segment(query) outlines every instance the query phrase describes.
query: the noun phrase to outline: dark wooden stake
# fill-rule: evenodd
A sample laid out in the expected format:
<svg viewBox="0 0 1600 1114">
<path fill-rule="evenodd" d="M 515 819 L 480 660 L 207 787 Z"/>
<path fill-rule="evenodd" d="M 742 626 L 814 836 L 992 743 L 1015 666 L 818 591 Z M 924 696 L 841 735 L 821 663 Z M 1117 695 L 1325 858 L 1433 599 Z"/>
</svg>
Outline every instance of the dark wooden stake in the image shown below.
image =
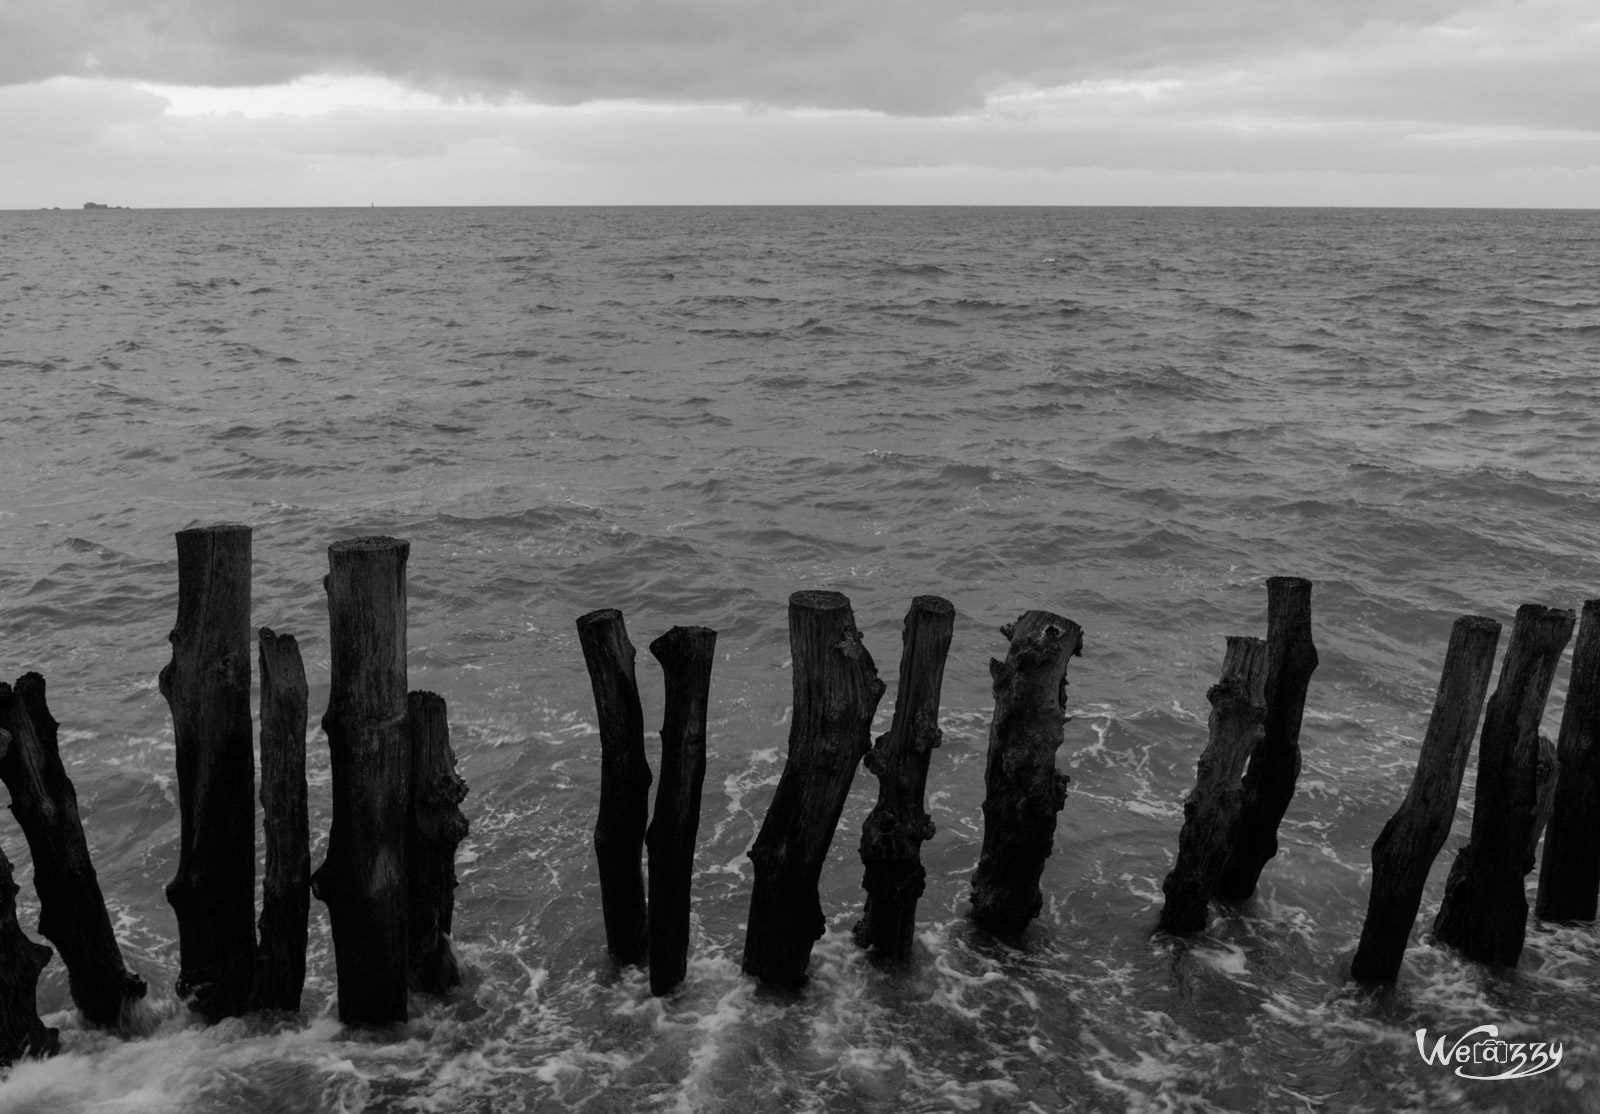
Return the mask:
<svg viewBox="0 0 1600 1114">
<path fill-rule="evenodd" d="M 1433 926 L 1434 938 L 1478 962 L 1514 967 L 1524 944 L 1527 908 L 1523 881 L 1533 865 L 1533 835 L 1537 806 L 1538 729 L 1558 661 L 1573 629 L 1574 612 L 1528 604 L 1519 607 L 1495 694 L 1489 699 L 1482 731 L 1470 842 L 1459 853 L 1447 877 L 1443 901 Z"/>
<path fill-rule="evenodd" d="M 601 786 L 594 842 L 600 878 L 602 908 L 608 951 L 618 964 L 645 964 L 648 954 L 648 919 L 642 857 L 648 814 L 651 773 L 644 751 L 642 714 L 635 675 L 635 649 L 628 638 L 621 612 L 609 608 L 592 611 L 577 619 L 577 628 L 596 704 L 601 748 Z"/>
<path fill-rule="evenodd" d="M 252 1009 L 298 1012 L 305 978 L 310 888 L 310 861 L 306 770 L 308 687 L 301 657 L 295 637 L 263 628 L 259 631 L 258 650 L 260 680 L 261 786 L 265 848 L 262 905 L 259 922 L 259 945 L 251 1001 Z"/>
<path fill-rule="evenodd" d="M 22 1058 L 51 1056 L 59 1051 L 59 1030 L 44 1026 L 37 1012 L 36 995 L 37 978 L 52 956 L 51 948 L 26 938 L 17 921 L 15 898 L 19 889 L 14 880 L 12 863 L 0 852 L 0 1066 L 8 1065 Z M 10 745 L 7 733 L 0 730 L 0 752 Z"/>
<path fill-rule="evenodd" d="M 1351 970 L 1352 977 L 1363 982 L 1391 983 L 1397 980 L 1430 870 L 1449 834 L 1457 806 L 1460 787 L 1490 681 L 1501 625 L 1483 616 L 1463 616 L 1452 627 L 1438 690 L 1411 785 L 1399 808 L 1384 827 L 1372 849 L 1373 874 L 1367 914 Z"/>
<path fill-rule="evenodd" d="M 1593 921 L 1596 917 L 1600 880 L 1600 769 L 1600 598 L 1584 603 L 1577 639 L 1574 645 L 1570 678 L 1558 739 L 1559 778 L 1555 785 L 1553 808 L 1546 835 L 1535 906 L 1536 916 L 1545 921 Z"/>
<path fill-rule="evenodd" d="M 654 813 L 648 829 L 649 967 L 652 994 L 664 995 L 681 983 L 686 975 L 691 905 L 690 896 L 706 759 L 706 729 L 710 683 L 717 632 L 707 628 L 677 626 L 652 642 L 649 650 L 662 666 L 665 684 L 665 706 L 661 731 L 662 755 Z"/>
<path fill-rule="evenodd" d="M 174 657 L 159 675 L 159 687 L 170 708 L 174 727 L 180 822 L 179 871 L 165 891 L 179 923 L 180 968 L 176 992 L 211 1022 L 246 1010 L 255 964 L 255 821 L 254 742 L 250 710 L 251 529 L 229 523 L 177 532 L 179 594 L 177 623 L 170 636 Z"/>
<path fill-rule="evenodd" d="M 1278 851 L 1277 831 L 1293 795 L 1301 764 L 1299 738 L 1307 688 L 1318 661 L 1311 628 L 1311 582 L 1300 578 L 1276 577 L 1268 578 L 1268 660 L 1265 687 L 1266 711 L 1263 734 L 1251 757 L 1244 779 L 1245 801 L 1237 826 L 1233 851 L 1217 885 L 1217 896 L 1239 902 L 1253 894 L 1264 866 Z"/>
<path fill-rule="evenodd" d="M 887 960 L 902 961 L 911 958 L 917 905 L 925 887 L 926 871 L 920 859 L 921 844 L 934 835 L 934 824 L 925 807 L 926 780 L 932 752 L 942 742 L 938 720 L 943 674 L 953 631 L 955 609 L 949 601 L 937 596 L 917 596 L 904 620 L 901 658 L 894 714 L 890 729 L 865 756 L 865 766 L 879 778 L 878 801 L 863 825 L 860 853 L 865 868 L 863 886 L 867 895 L 862 918 L 854 929 L 855 942 Z"/>
<path fill-rule="evenodd" d="M 422 992 L 441 996 L 461 983 L 460 967 L 452 946 L 456 850 L 470 828 L 459 806 L 467 794 L 467 784 L 456 772 L 455 756 L 450 744 L 446 701 L 432 692 L 416 691 L 408 694 L 408 722 L 412 763 L 413 803 L 410 832 L 409 943 L 410 986 Z"/>
<path fill-rule="evenodd" d="M 37 673 L 27 673 L 13 687 L 0 683 L 0 727 L 12 737 L 0 760 L 0 775 L 11 795 L 11 809 L 25 835 L 34 860 L 34 882 L 40 901 L 39 932 L 53 943 L 67 969 L 71 996 L 89 1025 L 116 1029 L 127 1006 L 146 995 L 146 982 L 125 967 L 90 856 L 74 789 L 58 753 L 58 724 L 47 706 L 45 679 Z"/>
<path fill-rule="evenodd" d="M 333 543 L 329 549 L 330 572 L 326 580 L 330 620 L 331 671 L 329 704 L 322 721 L 330 749 L 332 814 L 326 859 L 312 877 L 313 893 L 328 906 L 334 944 L 340 1019 L 347 1025 L 375 1026 L 406 1021 L 408 978 L 408 816 L 412 799 L 410 749 L 406 729 L 406 567 L 410 543 L 389 537 L 365 537 Z"/>
<path fill-rule="evenodd" d="M 793 678 L 793 707 L 786 762 L 778 787 L 750 853 L 754 874 L 742 969 L 769 985 L 792 988 L 805 984 L 812 945 L 826 930 L 819 895 L 820 874 L 856 769 L 870 745 L 871 720 L 885 688 L 856 626 L 849 600 L 839 592 L 802 590 L 790 596 L 788 612 Z"/>
<path fill-rule="evenodd" d="M 1232 848 L 1234 831 L 1245 798 L 1242 779 L 1247 761 L 1263 735 L 1267 644 L 1257 637 L 1228 636 L 1220 679 L 1206 693 L 1211 706 L 1208 742 L 1197 763 L 1196 785 L 1184 803 L 1184 817 L 1175 864 L 1163 882 L 1165 901 L 1158 920 L 1158 930 L 1173 933 L 1201 932 L 1209 921 L 1209 903 Z"/>
<path fill-rule="evenodd" d="M 1028 611 L 1000 632 L 1011 641 L 1005 662 L 990 659 L 995 704 L 985 769 L 984 834 L 980 859 L 972 880 L 972 919 L 979 927 L 1003 938 L 1018 935 L 1040 912 L 1043 902 L 1039 884 L 1047 857 L 1051 854 L 1058 814 L 1065 802 L 1070 778 L 1055 768 L 1055 753 L 1063 741 L 1068 659 L 1081 654 L 1082 630 L 1072 621 L 1044 611 Z"/>
</svg>

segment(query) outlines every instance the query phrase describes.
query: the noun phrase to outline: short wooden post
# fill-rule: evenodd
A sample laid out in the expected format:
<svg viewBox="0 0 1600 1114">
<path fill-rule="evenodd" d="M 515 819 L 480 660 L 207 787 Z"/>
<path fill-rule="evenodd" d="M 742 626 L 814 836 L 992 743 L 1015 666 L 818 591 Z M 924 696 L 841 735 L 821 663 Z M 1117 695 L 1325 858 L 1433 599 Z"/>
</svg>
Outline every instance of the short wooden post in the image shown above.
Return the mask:
<svg viewBox="0 0 1600 1114">
<path fill-rule="evenodd" d="M 1351 969 L 1351 977 L 1364 982 L 1391 983 L 1397 980 L 1431 867 L 1449 835 L 1470 750 L 1492 674 L 1493 661 L 1501 629 L 1500 623 L 1482 616 L 1462 616 L 1452 628 L 1437 693 L 1411 785 L 1398 810 L 1385 825 L 1372 849 L 1373 874 L 1367 914 Z"/>
<path fill-rule="evenodd" d="M 870 745 L 871 720 L 885 688 L 856 626 L 848 598 L 832 591 L 799 591 L 790 596 L 788 612 L 793 678 L 793 707 L 786 762 L 778 786 L 749 855 L 755 869 L 742 963 L 743 970 L 769 985 L 792 988 L 805 984 L 812 945 L 826 930 L 819 895 L 820 874 L 856 769 Z"/>
<path fill-rule="evenodd" d="M 1556 783 L 1539 878 L 1535 912 L 1544 921 L 1594 921 L 1600 884 L 1600 763 L 1600 599 L 1585 601 L 1572 657 L 1571 673 L 1557 742 L 1560 776 Z"/>
<path fill-rule="evenodd" d="M 22 1058 L 52 1056 L 60 1050 L 58 1029 L 44 1027 L 37 1011 L 36 996 L 37 978 L 52 956 L 51 948 L 26 938 L 17 921 L 15 898 L 18 892 L 11 861 L 0 851 L 0 1066 L 8 1065 Z M 0 752 L 10 744 L 7 733 L 0 730 Z"/>
<path fill-rule="evenodd" d="M 691 912 L 690 896 L 706 759 L 706 731 L 710 682 L 717 634 L 708 628 L 676 626 L 650 644 L 649 650 L 664 670 L 665 706 L 661 731 L 662 753 L 654 813 L 648 828 L 649 968 L 652 994 L 665 995 L 682 982 L 686 974 Z"/>
<path fill-rule="evenodd" d="M 1044 900 L 1038 883 L 1053 845 L 1057 816 L 1065 802 L 1070 778 L 1055 768 L 1055 753 L 1063 742 L 1068 662 L 1081 654 L 1082 632 L 1076 622 L 1035 609 L 1000 630 L 1011 641 L 1005 661 L 990 660 L 995 705 L 985 768 L 984 833 L 980 858 L 972 880 L 972 920 L 981 928 L 1003 938 L 1017 935 L 1039 914 Z"/>
<path fill-rule="evenodd" d="M 1482 731 L 1470 842 L 1459 853 L 1447 877 L 1443 901 L 1433 926 L 1434 938 L 1478 962 L 1514 967 L 1525 939 L 1527 906 L 1523 881 L 1533 865 L 1533 833 L 1537 807 L 1538 728 L 1557 664 L 1574 626 L 1574 612 L 1528 604 L 1519 608 L 1495 693 L 1489 700 Z"/>
<path fill-rule="evenodd" d="M 600 875 L 601 899 L 608 951 L 618 964 L 644 964 L 648 955 L 648 917 L 642 859 L 648 814 L 651 773 L 644 751 L 643 720 L 635 674 L 635 648 L 629 640 L 621 612 L 608 608 L 589 612 L 577 619 L 577 628 L 596 704 L 601 748 L 601 784 L 594 843 Z"/>
<path fill-rule="evenodd" d="M 932 751 L 942 743 L 938 719 L 944 669 L 953 633 L 955 609 L 948 599 L 927 595 L 915 597 L 904 621 L 897 694 L 891 726 L 864 758 L 867 768 L 879 778 L 878 801 L 863 825 L 860 852 L 865 869 L 863 886 L 867 894 L 863 914 L 854 931 L 855 942 L 889 961 L 903 961 L 912 955 L 917 903 L 925 888 L 926 871 L 920 859 L 921 844 L 934 835 L 934 824 L 925 807 L 926 782 Z"/>
<path fill-rule="evenodd" d="M 259 632 L 261 787 L 265 849 L 262 905 L 259 922 L 259 946 L 250 1006 L 258 1010 L 298 1012 L 305 978 L 310 890 L 310 863 L 306 765 L 308 685 L 296 638 L 263 628 Z"/>
<path fill-rule="evenodd" d="M 176 536 L 178 559 L 178 617 L 170 636 L 173 658 L 159 675 L 159 687 L 170 708 L 174 727 L 180 822 L 179 870 L 165 892 L 178 920 L 180 968 L 176 992 L 211 1022 L 240 1013 L 247 1007 L 256 955 L 254 738 L 250 712 L 251 529 L 247 526 L 227 524 L 182 530 Z"/>
<path fill-rule="evenodd" d="M 0 682 L 0 728 L 12 738 L 0 759 L 0 775 L 10 792 L 12 810 L 32 851 L 34 882 L 40 901 L 39 932 L 53 943 L 68 971 L 70 994 L 85 1020 L 94 1027 L 117 1028 L 127 1007 L 146 995 L 146 983 L 125 966 L 92 862 L 78 811 L 76 795 L 59 755 L 58 724 L 47 706 L 45 679 L 35 672 L 17 679 L 15 689 Z"/>
<path fill-rule="evenodd" d="M 413 804 L 410 829 L 409 940 L 410 985 L 414 990 L 442 996 L 461 983 L 460 967 L 452 945 L 456 849 L 469 831 L 468 821 L 459 806 L 467 794 L 467 783 L 457 774 L 454 754 L 450 744 L 446 701 L 433 692 L 415 691 L 408 694 L 408 724 L 412 764 Z"/>
<path fill-rule="evenodd" d="M 1165 901 L 1158 919 L 1158 930 L 1173 933 L 1201 932 L 1209 921 L 1209 903 L 1232 848 L 1232 840 L 1244 798 L 1242 779 L 1247 761 L 1262 737 L 1265 712 L 1264 686 L 1267 657 L 1266 641 L 1254 637 L 1228 636 L 1220 679 L 1206 693 L 1211 706 L 1208 742 L 1198 761 L 1195 786 L 1184 803 L 1184 820 L 1175 863 L 1163 882 Z"/>
<path fill-rule="evenodd" d="M 312 876 L 313 893 L 328 906 L 335 952 L 339 1016 L 346 1025 L 376 1026 L 406 1021 L 408 980 L 408 816 L 412 799 L 410 749 L 406 732 L 406 567 L 410 543 L 390 537 L 365 537 L 333 543 L 329 549 L 330 572 L 326 580 L 330 620 L 331 671 L 329 704 L 322 721 L 330 749 L 332 814 L 326 860 Z"/>
<path fill-rule="evenodd" d="M 1299 739 L 1307 689 L 1319 659 L 1312 638 L 1311 613 L 1312 582 L 1300 578 L 1274 577 L 1268 579 L 1268 659 L 1265 686 L 1266 711 L 1262 737 L 1251 757 L 1244 779 L 1245 801 L 1236 829 L 1234 848 L 1217 886 L 1217 896 L 1239 902 L 1254 893 L 1262 868 L 1278 851 L 1277 831 L 1292 798 L 1301 766 Z"/>
</svg>

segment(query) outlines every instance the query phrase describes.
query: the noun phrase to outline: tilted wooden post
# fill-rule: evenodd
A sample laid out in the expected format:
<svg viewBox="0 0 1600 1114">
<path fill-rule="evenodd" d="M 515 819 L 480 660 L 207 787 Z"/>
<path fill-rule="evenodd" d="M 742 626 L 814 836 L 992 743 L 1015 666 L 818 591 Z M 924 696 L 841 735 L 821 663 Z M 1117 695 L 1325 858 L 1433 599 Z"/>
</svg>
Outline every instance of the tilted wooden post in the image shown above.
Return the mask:
<svg viewBox="0 0 1600 1114">
<path fill-rule="evenodd" d="M 245 1011 L 251 989 L 256 952 L 254 739 L 250 712 L 251 610 L 251 531 L 248 526 L 229 524 L 183 530 L 177 533 L 179 612 L 170 638 L 174 657 L 159 675 L 159 689 L 170 707 L 174 728 L 180 821 L 179 871 L 165 891 L 177 917 L 180 952 L 178 996 L 191 999 L 194 1009 L 211 1022 Z"/>
<path fill-rule="evenodd" d="M 1262 868 L 1278 851 L 1277 831 L 1293 795 L 1301 764 L 1299 738 L 1308 684 L 1318 662 L 1311 626 L 1311 582 L 1300 578 L 1276 577 L 1268 578 L 1268 659 L 1265 686 L 1266 711 L 1262 737 L 1251 757 L 1244 779 L 1245 801 L 1237 826 L 1233 851 L 1217 885 L 1217 896 L 1239 902 L 1254 893 Z"/>
<path fill-rule="evenodd" d="M 1480 963 L 1515 966 L 1525 941 L 1527 906 L 1523 881 L 1533 865 L 1533 832 L 1536 819 L 1540 722 L 1558 661 L 1575 624 L 1573 612 L 1528 604 L 1518 609 L 1496 691 L 1489 701 L 1481 736 L 1470 843 L 1458 853 L 1447 878 L 1443 901 L 1433 926 L 1434 937 Z"/>
<path fill-rule="evenodd" d="M 594 841 L 600 876 L 601 898 L 608 952 L 620 964 L 644 964 L 648 955 L 648 917 L 642 859 L 648 814 L 651 774 L 644 751 L 643 722 L 634 668 L 635 650 L 628 638 L 621 612 L 608 608 L 589 612 L 577 619 L 577 628 L 596 704 L 601 748 L 601 787 Z"/>
<path fill-rule="evenodd" d="M 37 1012 L 36 995 L 37 978 L 51 957 L 51 949 L 27 938 L 17 922 L 15 898 L 18 892 L 11 861 L 0 851 L 0 1066 L 8 1065 L 24 1057 L 44 1057 L 59 1052 L 59 1034 L 57 1029 L 44 1026 Z M 0 754 L 9 746 L 9 735 L 0 729 Z"/>
<path fill-rule="evenodd" d="M 1018 935 L 1038 914 L 1044 901 L 1038 884 L 1053 844 L 1057 817 L 1065 802 L 1070 778 L 1055 768 L 1055 754 L 1063 741 L 1068 661 L 1081 654 L 1082 630 L 1076 623 L 1055 614 L 1030 610 L 1000 632 L 1011 641 L 1005 662 L 990 660 L 995 705 L 985 768 L 984 833 L 980 859 L 972 880 L 972 919 L 980 928 L 1002 937 Z"/>
<path fill-rule="evenodd" d="M 1450 832 L 1471 747 L 1490 681 L 1501 625 L 1483 616 L 1463 616 L 1453 624 L 1436 697 L 1411 785 L 1400 807 L 1383 828 L 1371 852 L 1373 871 L 1367 914 L 1351 969 L 1352 978 L 1365 982 L 1393 983 L 1398 977 L 1431 867 Z"/>
<path fill-rule="evenodd" d="M 661 731 L 662 757 L 654 813 L 648 828 L 649 968 L 652 994 L 665 995 L 682 982 L 686 974 L 691 912 L 690 896 L 706 759 L 706 730 L 710 681 L 717 633 L 707 628 L 677 626 L 652 642 L 649 648 L 662 667 L 665 680 L 665 706 Z"/>
<path fill-rule="evenodd" d="M 15 689 L 0 682 L 0 727 L 11 739 L 0 758 L 0 775 L 10 792 L 12 810 L 32 852 L 34 882 L 40 901 L 39 932 L 53 943 L 68 971 L 70 995 L 85 1019 L 92 1027 L 117 1028 L 127 1006 L 146 996 L 146 984 L 125 966 L 89 853 L 74 790 L 59 755 L 58 724 L 47 706 L 45 679 L 35 672 L 17 679 Z"/>
<path fill-rule="evenodd" d="M 863 886 L 867 894 L 862 918 L 853 930 L 857 945 L 874 949 L 881 958 L 897 961 L 911 957 L 917 904 L 925 888 L 926 871 L 920 860 L 920 845 L 934 835 L 934 824 L 925 807 L 926 782 L 932 751 L 942 742 L 938 720 L 943 674 L 953 631 L 955 609 L 947 599 L 927 595 L 915 597 L 903 623 L 902 653 L 894 715 L 889 731 L 878 739 L 863 761 L 879 780 L 878 801 L 863 825 L 860 852 L 865 868 Z"/>
<path fill-rule="evenodd" d="M 261 788 L 265 850 L 262 905 L 259 922 L 259 945 L 250 1006 L 256 1010 L 298 1011 L 305 978 L 310 890 L 310 862 L 306 767 L 308 685 L 297 641 L 263 627 L 259 633 Z"/>
<path fill-rule="evenodd" d="M 1174 933 L 1202 932 L 1209 920 L 1209 903 L 1232 848 L 1234 831 L 1245 798 L 1242 779 L 1247 761 L 1262 737 L 1265 712 L 1264 686 L 1267 657 L 1265 640 L 1251 637 L 1228 636 L 1220 679 L 1206 693 L 1211 706 L 1208 742 L 1198 761 L 1195 786 L 1184 803 L 1184 820 L 1175 863 L 1163 882 L 1165 901 L 1158 920 L 1158 930 Z"/>
<path fill-rule="evenodd" d="M 381 1025 L 406 1021 L 408 982 L 408 823 L 412 796 L 410 748 L 406 730 L 406 567 L 410 543 L 390 537 L 365 537 L 333 543 L 329 549 L 330 572 L 326 580 L 330 621 L 331 670 L 329 704 L 322 721 L 330 749 L 332 814 L 326 859 L 312 877 L 313 893 L 328 906 L 335 952 L 339 1017 L 346 1025 Z"/>
<path fill-rule="evenodd" d="M 450 745 L 446 701 L 432 692 L 415 691 L 408 694 L 408 728 L 412 762 L 413 804 L 410 827 L 409 940 L 410 985 L 413 989 L 438 996 L 461 983 L 460 967 L 452 945 L 456 849 L 469 831 L 468 821 L 459 806 L 467 794 L 467 784 L 457 773 L 454 753 Z"/>
<path fill-rule="evenodd" d="M 1572 658 L 1570 678 L 1557 743 L 1559 769 L 1539 877 L 1535 913 L 1543 921 L 1594 921 L 1600 892 L 1600 776 L 1600 598 L 1585 603 Z"/>
<path fill-rule="evenodd" d="M 805 984 L 812 945 L 827 928 L 819 897 L 820 874 L 856 769 L 870 745 L 871 720 L 885 688 L 856 626 L 848 598 L 832 591 L 799 591 L 790 596 L 788 613 L 793 677 L 793 709 L 786 762 L 778 786 L 749 855 L 754 865 L 754 879 L 741 969 L 768 984 L 792 988 Z"/>
</svg>

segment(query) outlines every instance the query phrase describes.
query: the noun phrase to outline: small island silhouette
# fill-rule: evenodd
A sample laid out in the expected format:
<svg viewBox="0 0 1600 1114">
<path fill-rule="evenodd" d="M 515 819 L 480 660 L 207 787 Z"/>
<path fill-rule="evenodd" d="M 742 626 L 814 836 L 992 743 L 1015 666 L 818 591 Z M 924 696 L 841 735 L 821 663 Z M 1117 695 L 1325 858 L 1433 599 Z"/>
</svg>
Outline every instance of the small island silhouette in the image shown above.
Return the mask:
<svg viewBox="0 0 1600 1114">
<path fill-rule="evenodd" d="M 99 210 L 126 209 L 128 206 L 114 206 L 96 202 L 90 201 L 83 204 L 83 210 Z"/>
</svg>

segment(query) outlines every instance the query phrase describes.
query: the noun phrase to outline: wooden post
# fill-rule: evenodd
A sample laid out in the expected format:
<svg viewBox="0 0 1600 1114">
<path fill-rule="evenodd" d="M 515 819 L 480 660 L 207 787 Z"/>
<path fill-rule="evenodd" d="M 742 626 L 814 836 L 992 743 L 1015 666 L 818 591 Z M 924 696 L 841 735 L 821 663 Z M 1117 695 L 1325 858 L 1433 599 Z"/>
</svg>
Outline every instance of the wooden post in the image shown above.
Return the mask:
<svg viewBox="0 0 1600 1114">
<path fill-rule="evenodd" d="M 79 815 L 75 791 L 58 754 L 58 724 L 47 706 L 45 678 L 34 672 L 17 679 L 15 689 L 0 682 L 0 728 L 12 738 L 0 759 L 0 774 L 10 793 L 12 811 L 24 833 L 34 859 L 34 882 L 40 901 L 39 932 L 53 943 L 68 971 L 70 994 L 88 1024 L 109 1029 L 118 1027 L 126 1007 L 146 995 L 145 981 L 125 967 L 89 852 Z"/>
<path fill-rule="evenodd" d="M 1262 868 L 1278 852 L 1277 831 L 1293 794 L 1302 762 L 1298 743 L 1308 683 L 1318 663 L 1311 627 L 1311 582 L 1300 578 L 1276 577 L 1268 578 L 1268 659 L 1265 686 L 1266 711 L 1263 734 L 1251 757 L 1244 779 L 1245 797 L 1232 853 L 1217 885 L 1217 895 L 1231 901 L 1242 901 L 1254 893 Z"/>
<path fill-rule="evenodd" d="M 649 955 L 646 894 L 642 868 L 642 852 L 646 831 L 651 774 L 644 750 L 643 721 L 634 668 L 635 650 L 628 638 L 621 612 L 608 608 L 585 613 L 576 622 L 596 705 L 601 746 L 601 785 L 594 843 L 600 875 L 601 899 L 608 951 L 618 964 L 643 964 Z"/>
<path fill-rule="evenodd" d="M 934 835 L 934 824 L 925 807 L 925 788 L 932 751 L 942 742 L 938 720 L 943 674 L 953 631 L 955 609 L 947 599 L 928 595 L 915 597 L 903 623 L 902 653 L 894 715 L 890 729 L 865 756 L 865 765 L 879 780 L 878 801 L 863 825 L 860 853 L 865 868 L 863 886 L 867 894 L 862 918 L 853 930 L 856 943 L 891 961 L 902 961 L 911 958 L 917 903 L 925 887 L 926 872 L 920 860 L 920 845 Z"/>
<path fill-rule="evenodd" d="M 1046 858 L 1051 854 L 1058 814 L 1064 805 L 1070 778 L 1055 768 L 1055 753 L 1063 741 L 1068 661 L 1081 654 L 1082 630 L 1072 621 L 1044 611 L 1028 611 L 1000 632 L 1011 641 L 1005 662 L 990 660 L 995 705 L 985 769 L 984 834 L 980 859 L 972 880 L 972 920 L 981 928 L 1003 938 L 1019 934 L 1038 914 L 1044 901 L 1039 886 Z"/>
<path fill-rule="evenodd" d="M 468 821 L 458 806 L 467 794 L 467 784 L 457 773 L 454 753 L 450 746 L 446 701 L 432 692 L 415 691 L 408 694 L 408 725 L 412 767 L 413 803 L 410 826 L 409 941 L 410 987 L 427 994 L 442 995 L 461 983 L 460 967 L 452 946 L 456 849 L 469 831 Z"/>
<path fill-rule="evenodd" d="M 0 1066 L 8 1065 L 24 1057 L 42 1057 L 54 1055 L 60 1050 L 58 1029 L 44 1027 L 37 1011 L 36 996 L 37 979 L 52 955 L 51 948 L 26 938 L 17 921 L 15 898 L 19 889 L 14 880 L 12 863 L 0 851 Z M 9 735 L 0 729 L 0 753 L 9 746 Z"/>
<path fill-rule="evenodd" d="M 848 598 L 832 591 L 798 591 L 790 597 L 788 611 L 793 678 L 793 708 L 785 768 L 750 854 L 755 869 L 742 963 L 743 970 L 770 985 L 792 988 L 805 984 L 812 944 L 826 931 L 818 890 L 821 871 L 857 767 L 870 746 L 870 723 L 885 688 L 856 626 Z"/>
<path fill-rule="evenodd" d="M 686 974 L 691 910 L 690 894 L 706 760 L 706 726 L 710 683 L 717 633 L 707 628 L 677 626 L 652 642 L 649 649 L 664 670 L 665 706 L 661 731 L 662 757 L 654 813 L 648 829 L 649 967 L 652 994 L 665 995 L 682 982 Z"/>
<path fill-rule="evenodd" d="M 1489 701 L 1482 730 L 1470 843 L 1460 851 L 1447 877 L 1443 901 L 1433 926 L 1434 937 L 1480 963 L 1515 966 L 1524 943 L 1527 908 L 1523 881 L 1533 865 L 1532 835 L 1537 807 L 1538 728 L 1558 661 L 1574 627 L 1574 612 L 1528 604 L 1519 607 L 1496 691 Z"/>
<path fill-rule="evenodd" d="M 367 537 L 335 542 L 329 549 L 330 572 L 326 580 L 330 620 L 331 674 L 329 704 L 322 721 L 330 749 L 332 815 L 326 860 L 312 877 L 313 893 L 328 905 L 335 953 L 339 1016 L 346 1025 L 372 1026 L 403 1022 L 407 1016 L 408 958 L 408 817 L 412 797 L 410 749 L 406 732 L 406 567 L 410 543 L 390 537 Z"/>
<path fill-rule="evenodd" d="M 1460 788 L 1489 683 L 1501 625 L 1483 616 L 1462 616 L 1453 625 L 1434 704 L 1411 785 L 1398 810 L 1385 825 L 1371 851 L 1373 873 L 1367 914 L 1351 969 L 1351 977 L 1364 982 L 1391 983 L 1397 979 L 1431 868 L 1450 832 Z"/>
<path fill-rule="evenodd" d="M 308 688 L 301 656 L 295 638 L 262 627 L 259 634 L 261 784 L 260 791 L 265 839 L 265 861 L 257 959 L 250 1005 L 256 1010 L 298 1011 L 305 978 L 310 890 L 310 860 L 306 770 Z"/>
<path fill-rule="evenodd" d="M 1570 678 L 1558 738 L 1559 777 L 1557 781 L 1540 872 L 1535 909 L 1537 917 L 1546 921 L 1594 921 L 1600 884 L 1600 744 L 1600 598 L 1585 602 L 1572 658 Z"/>
<path fill-rule="evenodd" d="M 179 870 L 165 892 L 179 922 L 180 968 L 176 991 L 210 1022 L 245 1011 L 250 993 L 255 959 L 255 823 L 254 742 L 250 711 L 251 529 L 230 523 L 177 532 L 179 594 L 177 623 L 170 636 L 174 657 L 159 674 L 159 687 L 170 708 L 174 727 L 180 822 Z"/>
<path fill-rule="evenodd" d="M 1268 645 L 1260 638 L 1228 636 L 1220 679 L 1206 693 L 1211 706 L 1208 742 L 1198 761 L 1196 783 L 1184 804 L 1184 820 L 1175 864 L 1163 882 L 1165 901 L 1158 920 L 1158 930 L 1173 933 L 1202 932 L 1209 920 L 1209 903 L 1232 848 L 1234 831 L 1244 800 L 1242 779 L 1247 761 L 1262 737 L 1265 712 L 1264 687 Z"/>
</svg>

